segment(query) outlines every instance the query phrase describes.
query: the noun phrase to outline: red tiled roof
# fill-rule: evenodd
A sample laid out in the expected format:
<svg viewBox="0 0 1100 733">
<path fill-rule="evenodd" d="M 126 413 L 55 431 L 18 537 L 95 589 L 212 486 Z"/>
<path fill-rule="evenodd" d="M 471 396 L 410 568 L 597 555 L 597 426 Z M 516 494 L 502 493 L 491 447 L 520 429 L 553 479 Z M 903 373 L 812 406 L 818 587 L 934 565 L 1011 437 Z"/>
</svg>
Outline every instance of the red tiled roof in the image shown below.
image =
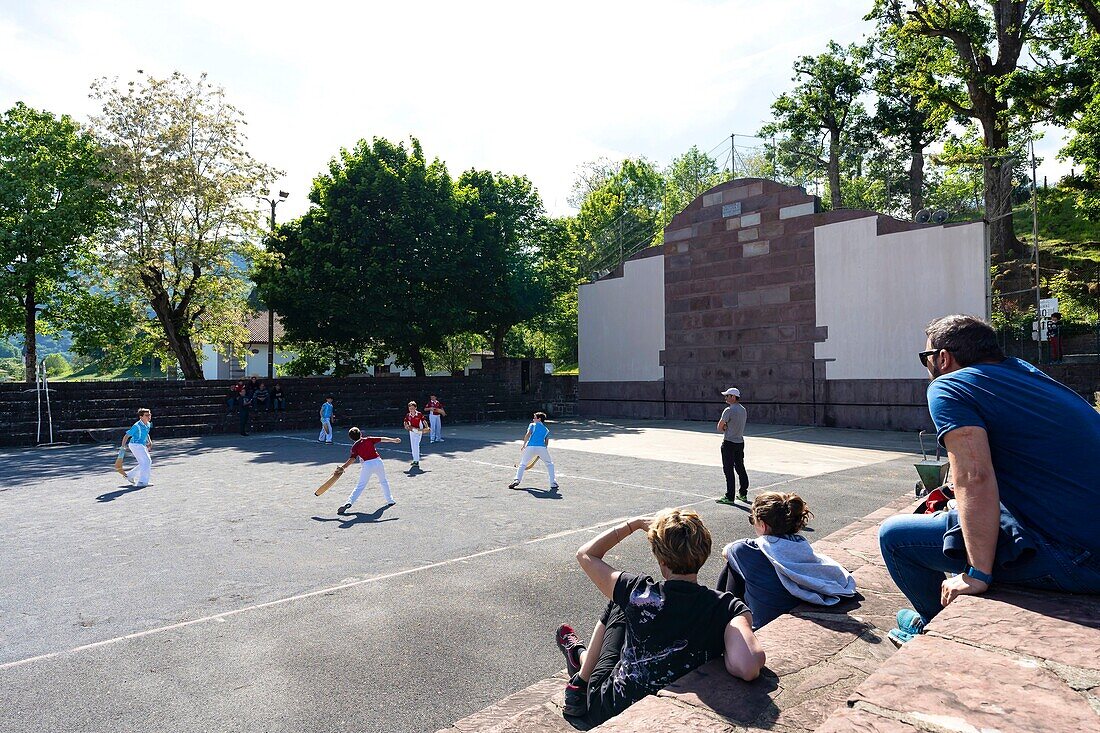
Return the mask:
<svg viewBox="0 0 1100 733">
<path fill-rule="evenodd" d="M 249 343 L 258 344 L 268 344 L 268 312 L 264 310 L 253 315 L 244 323 L 249 333 Z M 277 342 L 283 338 L 284 330 L 280 317 L 276 314 L 274 321 L 274 337 Z"/>
</svg>

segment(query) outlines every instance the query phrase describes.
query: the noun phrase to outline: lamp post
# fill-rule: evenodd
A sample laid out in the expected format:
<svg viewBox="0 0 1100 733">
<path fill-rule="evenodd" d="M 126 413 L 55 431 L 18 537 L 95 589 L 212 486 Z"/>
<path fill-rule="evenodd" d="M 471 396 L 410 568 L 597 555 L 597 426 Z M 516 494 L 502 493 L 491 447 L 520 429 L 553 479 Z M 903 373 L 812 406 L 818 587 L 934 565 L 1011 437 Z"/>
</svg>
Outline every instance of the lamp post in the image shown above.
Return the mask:
<svg viewBox="0 0 1100 733">
<path fill-rule="evenodd" d="M 267 376 L 268 380 L 274 380 L 274 315 L 272 307 L 268 304 L 268 339 L 267 362 Z M 277 197 L 266 198 L 265 200 L 269 203 L 271 208 L 270 221 L 270 228 L 271 236 L 274 237 L 276 225 L 276 209 L 277 205 L 288 198 L 288 192 L 280 190 Z"/>
</svg>

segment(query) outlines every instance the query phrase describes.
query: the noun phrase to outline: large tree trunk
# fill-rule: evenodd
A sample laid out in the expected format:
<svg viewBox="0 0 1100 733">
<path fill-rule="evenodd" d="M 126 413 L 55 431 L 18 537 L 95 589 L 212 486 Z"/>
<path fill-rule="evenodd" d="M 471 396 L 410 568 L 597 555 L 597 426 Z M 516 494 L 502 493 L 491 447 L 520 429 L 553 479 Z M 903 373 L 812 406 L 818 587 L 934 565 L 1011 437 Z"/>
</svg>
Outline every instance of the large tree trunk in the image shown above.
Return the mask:
<svg viewBox="0 0 1100 733">
<path fill-rule="evenodd" d="M 499 326 L 493 329 L 492 338 L 492 347 L 494 359 L 500 359 L 504 358 L 504 342 L 510 327 L 506 326 Z"/>
<path fill-rule="evenodd" d="M 171 307 L 166 292 L 162 291 L 152 298 L 150 303 L 165 333 L 169 348 L 174 354 L 186 380 L 204 380 L 201 364 L 190 338 L 188 325 L 185 321 L 185 309 Z"/>
<path fill-rule="evenodd" d="M 829 157 L 827 174 L 830 192 L 830 206 L 834 211 L 842 207 L 842 199 L 840 185 L 840 129 L 830 130 Z"/>
<path fill-rule="evenodd" d="M 411 366 L 412 366 L 417 377 L 426 377 L 426 371 L 423 356 L 419 347 L 417 346 L 413 346 L 410 355 L 412 363 Z"/>
<path fill-rule="evenodd" d="M 1002 128 L 993 105 L 989 105 L 989 114 L 984 114 L 979 118 L 983 129 L 983 141 L 986 148 L 986 156 L 982 160 L 985 219 L 989 223 L 991 251 L 1004 256 L 1009 253 L 1020 255 L 1026 253 L 1026 248 L 1015 236 L 1011 214 L 1012 208 L 1012 178 L 1013 164 L 1011 159 L 1003 157 L 989 157 L 1008 153 L 1008 131 Z"/>
<path fill-rule="evenodd" d="M 30 384 L 35 383 L 37 362 L 36 339 L 36 322 L 37 306 L 36 279 L 32 277 L 27 286 L 24 303 L 25 323 L 24 331 L 25 365 L 25 383 Z"/>
<path fill-rule="evenodd" d="M 924 208 L 923 188 L 924 184 L 924 148 L 920 133 L 919 130 L 910 136 L 911 163 L 909 171 L 909 180 L 908 184 L 911 210 L 911 216 L 915 216 L 918 211 Z"/>
</svg>

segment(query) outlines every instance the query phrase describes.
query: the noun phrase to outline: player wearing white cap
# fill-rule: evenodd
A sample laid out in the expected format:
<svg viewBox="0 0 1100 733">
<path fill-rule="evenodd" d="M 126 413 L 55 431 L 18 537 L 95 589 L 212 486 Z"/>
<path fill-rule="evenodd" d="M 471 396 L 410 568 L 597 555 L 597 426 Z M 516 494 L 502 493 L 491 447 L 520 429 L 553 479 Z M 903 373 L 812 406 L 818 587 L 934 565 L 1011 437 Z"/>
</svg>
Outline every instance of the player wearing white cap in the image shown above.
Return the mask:
<svg viewBox="0 0 1100 733">
<path fill-rule="evenodd" d="M 726 484 L 725 495 L 716 502 L 733 506 L 737 500 L 748 502 L 747 490 L 749 481 L 745 465 L 744 429 L 747 421 L 747 412 L 744 406 L 740 404 L 740 390 L 731 387 L 721 393 L 725 398 L 726 406 L 717 425 L 717 431 L 724 434 L 721 450 L 722 461 Z M 739 480 L 741 489 L 736 489 Z"/>
</svg>

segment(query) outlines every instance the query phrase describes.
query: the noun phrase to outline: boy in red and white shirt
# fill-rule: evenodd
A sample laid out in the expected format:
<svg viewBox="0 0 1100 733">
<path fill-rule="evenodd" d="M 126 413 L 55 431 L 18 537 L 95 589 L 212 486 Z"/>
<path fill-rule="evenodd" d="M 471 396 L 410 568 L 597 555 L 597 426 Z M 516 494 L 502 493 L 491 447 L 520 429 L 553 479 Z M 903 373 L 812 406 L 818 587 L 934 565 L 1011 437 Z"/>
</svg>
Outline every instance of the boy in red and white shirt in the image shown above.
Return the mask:
<svg viewBox="0 0 1100 733">
<path fill-rule="evenodd" d="M 337 514 L 344 515 L 361 494 L 372 475 L 378 476 L 386 503 L 383 508 L 396 504 L 391 494 L 383 463 L 378 454 L 375 446 L 379 443 L 400 443 L 400 438 L 378 437 L 363 437 L 358 427 L 351 427 L 348 433 L 353 442 L 349 459 L 337 469 L 341 473 L 356 460 L 361 461 L 362 467 L 358 482 L 345 504 L 337 510 Z"/>
<path fill-rule="evenodd" d="M 441 418 L 446 414 L 442 404 L 437 398 L 435 394 L 431 394 L 429 400 L 426 404 L 425 409 L 429 417 L 430 429 L 430 442 L 443 442 L 441 435 Z"/>
<path fill-rule="evenodd" d="M 415 401 L 408 402 L 408 411 L 404 418 L 404 427 L 409 433 L 412 456 L 412 462 L 411 466 L 414 470 L 419 468 L 420 452 L 420 444 L 423 433 L 429 429 L 424 415 L 417 410 L 417 405 Z"/>
</svg>

